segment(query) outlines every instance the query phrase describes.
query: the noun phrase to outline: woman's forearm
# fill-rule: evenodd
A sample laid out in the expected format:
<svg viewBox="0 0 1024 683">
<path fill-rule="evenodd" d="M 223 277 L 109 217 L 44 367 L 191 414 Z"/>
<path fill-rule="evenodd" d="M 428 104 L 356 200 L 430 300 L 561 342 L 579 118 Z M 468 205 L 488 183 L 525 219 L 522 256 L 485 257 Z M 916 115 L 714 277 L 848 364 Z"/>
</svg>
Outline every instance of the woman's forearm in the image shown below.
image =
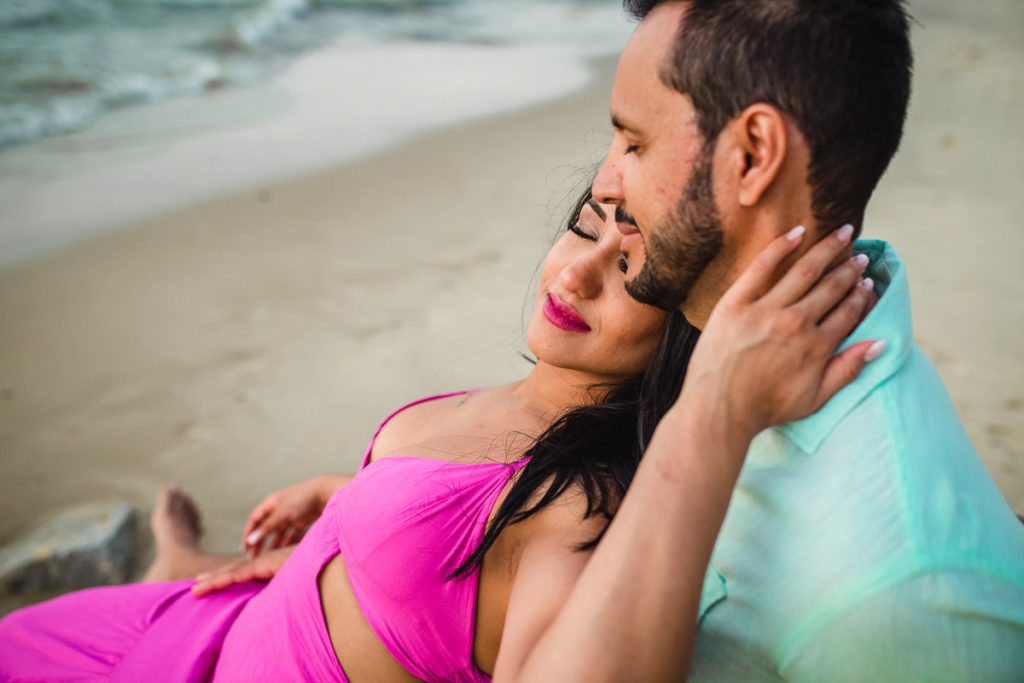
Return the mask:
<svg viewBox="0 0 1024 683">
<path fill-rule="evenodd" d="M 317 495 L 320 503 L 320 507 L 323 508 L 336 491 L 350 483 L 355 475 L 341 474 L 325 474 L 316 477 Z"/>
<path fill-rule="evenodd" d="M 520 678 L 525 681 L 678 681 L 687 678 L 701 592 L 711 553 L 752 435 L 730 427 L 728 412 L 696 400 L 675 406 L 661 422 L 620 509 L 563 607 L 527 660 Z"/>
</svg>

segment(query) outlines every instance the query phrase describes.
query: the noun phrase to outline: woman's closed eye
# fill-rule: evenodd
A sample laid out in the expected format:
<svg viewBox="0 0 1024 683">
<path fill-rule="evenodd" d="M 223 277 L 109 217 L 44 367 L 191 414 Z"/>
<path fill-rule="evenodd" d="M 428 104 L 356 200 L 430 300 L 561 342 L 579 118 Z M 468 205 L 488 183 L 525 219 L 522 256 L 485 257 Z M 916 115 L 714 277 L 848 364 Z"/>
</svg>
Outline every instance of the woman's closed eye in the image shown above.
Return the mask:
<svg viewBox="0 0 1024 683">
<path fill-rule="evenodd" d="M 581 238 L 590 241 L 595 242 L 599 242 L 599 237 L 588 233 L 581 228 L 579 224 L 573 223 L 568 226 L 569 231 Z M 620 272 L 624 274 L 628 273 L 628 260 L 624 254 L 620 254 L 619 258 L 616 264 Z"/>
<path fill-rule="evenodd" d="M 585 232 L 578 223 L 571 223 L 568 227 L 569 231 L 586 240 L 597 242 L 599 238 L 595 235 Z"/>
</svg>

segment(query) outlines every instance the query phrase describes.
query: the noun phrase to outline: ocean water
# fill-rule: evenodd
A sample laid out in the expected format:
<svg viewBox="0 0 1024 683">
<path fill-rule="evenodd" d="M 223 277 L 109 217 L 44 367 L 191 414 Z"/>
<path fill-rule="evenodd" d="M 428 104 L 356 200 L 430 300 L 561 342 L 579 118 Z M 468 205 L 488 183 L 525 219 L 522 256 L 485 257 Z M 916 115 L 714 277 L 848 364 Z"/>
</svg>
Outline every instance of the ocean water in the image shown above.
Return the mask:
<svg viewBox="0 0 1024 683">
<path fill-rule="evenodd" d="M 19 144 L 84 128 L 115 108 L 189 94 L 193 95 L 262 82 L 286 68 L 301 54 L 340 40 L 363 46 L 406 44 L 412 41 L 458 45 L 532 46 L 569 46 L 600 53 L 615 51 L 621 44 L 624 21 L 620 3 L 615 0 L 0 0 L 0 151 Z"/>
</svg>

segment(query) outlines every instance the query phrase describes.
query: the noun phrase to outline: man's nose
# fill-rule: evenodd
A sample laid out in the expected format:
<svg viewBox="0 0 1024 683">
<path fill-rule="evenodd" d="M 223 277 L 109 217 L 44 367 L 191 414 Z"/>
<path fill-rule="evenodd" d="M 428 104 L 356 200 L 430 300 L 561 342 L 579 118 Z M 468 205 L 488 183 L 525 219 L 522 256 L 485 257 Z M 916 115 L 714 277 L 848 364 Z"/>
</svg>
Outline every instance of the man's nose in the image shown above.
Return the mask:
<svg viewBox="0 0 1024 683">
<path fill-rule="evenodd" d="M 592 184 L 592 196 L 600 203 L 618 205 L 623 201 L 622 190 L 622 180 L 614 153 L 610 152 L 604 159 Z"/>
</svg>

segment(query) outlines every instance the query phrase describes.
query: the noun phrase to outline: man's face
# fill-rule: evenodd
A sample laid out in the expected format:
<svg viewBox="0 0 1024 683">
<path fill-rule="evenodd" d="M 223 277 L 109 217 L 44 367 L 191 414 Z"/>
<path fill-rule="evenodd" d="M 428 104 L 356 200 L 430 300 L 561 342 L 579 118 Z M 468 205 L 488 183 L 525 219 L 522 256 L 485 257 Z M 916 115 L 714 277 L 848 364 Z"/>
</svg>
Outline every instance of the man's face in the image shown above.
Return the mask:
<svg viewBox="0 0 1024 683">
<path fill-rule="evenodd" d="M 712 149 L 703 144 L 690 99 L 661 82 L 660 74 L 675 40 L 685 3 L 670 3 L 654 9 L 637 28 L 623 52 L 617 70 L 611 98 L 611 113 L 616 136 L 592 187 L 596 200 L 618 206 L 619 227 L 625 236 L 621 244 L 631 264 L 641 263 L 639 252 L 642 246 L 645 258 L 639 271 L 626 284 L 627 291 L 639 300 L 668 310 L 680 307 L 701 275 L 722 249 L 723 236 L 712 190 Z"/>
</svg>

